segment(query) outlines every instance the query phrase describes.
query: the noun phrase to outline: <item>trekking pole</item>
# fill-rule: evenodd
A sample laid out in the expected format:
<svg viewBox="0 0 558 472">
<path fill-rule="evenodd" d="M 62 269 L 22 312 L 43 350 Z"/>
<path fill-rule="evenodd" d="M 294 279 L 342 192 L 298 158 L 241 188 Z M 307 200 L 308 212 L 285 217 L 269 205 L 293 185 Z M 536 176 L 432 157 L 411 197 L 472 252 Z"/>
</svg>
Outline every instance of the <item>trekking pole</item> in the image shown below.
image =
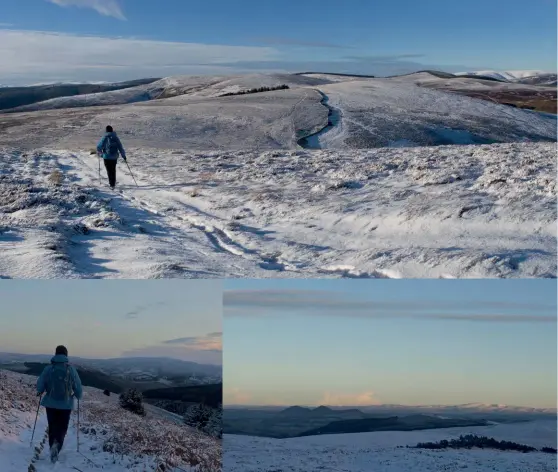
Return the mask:
<svg viewBox="0 0 558 472">
<path fill-rule="evenodd" d="M 101 158 L 98 154 L 98 169 L 99 181 L 99 185 L 103 184 L 102 183 L 101 178 Z"/>
<path fill-rule="evenodd" d="M 79 439 L 80 421 L 80 401 L 78 398 L 77 420 L 77 451 L 79 454 Z"/>
<path fill-rule="evenodd" d="M 136 184 L 137 187 L 139 187 L 133 174 L 127 161 L 128 160 L 125 160 L 126 164 L 133 179 Z"/>
<path fill-rule="evenodd" d="M 38 405 L 36 415 L 33 431 L 32 436 L 30 443 L 30 447 L 32 447 L 33 440 L 37 422 L 40 406 L 42 394 L 42 392 L 39 396 Z"/>
</svg>

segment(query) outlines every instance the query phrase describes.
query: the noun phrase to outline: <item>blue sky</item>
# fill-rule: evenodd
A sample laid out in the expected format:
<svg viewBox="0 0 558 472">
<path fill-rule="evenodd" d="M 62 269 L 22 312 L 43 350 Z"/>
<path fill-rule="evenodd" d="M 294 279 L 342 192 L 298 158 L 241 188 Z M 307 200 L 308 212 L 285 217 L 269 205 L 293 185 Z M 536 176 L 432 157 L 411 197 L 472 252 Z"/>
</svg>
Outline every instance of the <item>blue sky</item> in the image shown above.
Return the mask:
<svg viewBox="0 0 558 472">
<path fill-rule="evenodd" d="M 224 281 L 224 379 L 226 404 L 272 405 L 306 405 L 437 404 L 459 404 L 476 402 L 538 407 L 555 407 L 557 378 L 556 282 L 550 280 L 239 280 Z"/>
<path fill-rule="evenodd" d="M 0 15 L 0 83 L 9 84 L 54 80 L 117 80 L 178 74 L 221 74 L 262 70 L 302 71 L 308 69 L 383 75 L 409 72 L 417 69 L 432 68 L 454 71 L 480 69 L 512 70 L 517 69 L 556 70 L 556 2 L 552 0 L 537 0 L 531 4 L 518 0 L 470 0 L 463 2 L 440 0 L 343 0 L 265 1 L 189 0 L 3 0 Z"/>
<path fill-rule="evenodd" d="M 7 352 L 31 354 L 50 354 L 58 344 L 65 344 L 73 356 L 99 358 L 151 356 L 165 356 L 201 363 L 222 364 L 222 306 L 221 299 L 222 287 L 220 281 L 191 280 L 111 281 L 92 280 L 14 281 L 0 283 L 0 352 Z"/>
</svg>

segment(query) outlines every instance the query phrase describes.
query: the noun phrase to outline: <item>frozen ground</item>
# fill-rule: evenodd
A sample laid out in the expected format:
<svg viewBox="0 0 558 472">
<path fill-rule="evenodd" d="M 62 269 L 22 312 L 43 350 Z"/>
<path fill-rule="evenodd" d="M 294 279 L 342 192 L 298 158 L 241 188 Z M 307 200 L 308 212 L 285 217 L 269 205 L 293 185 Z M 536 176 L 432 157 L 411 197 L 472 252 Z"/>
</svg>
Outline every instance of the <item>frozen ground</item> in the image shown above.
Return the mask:
<svg viewBox="0 0 558 472">
<path fill-rule="evenodd" d="M 334 150 L 196 152 L 129 149 L 129 161 L 140 187 L 136 187 L 122 162 L 118 167 L 119 191 L 109 191 L 103 169 L 103 185 L 98 183 L 98 160 L 87 152 L 49 151 L 23 153 L 9 148 L 0 152 L 0 276 L 7 278 L 86 278 L 257 277 L 556 277 L 556 145 L 551 143 L 517 143 L 496 145 Z M 60 186 L 50 181 L 54 170 L 60 171 Z"/>
<path fill-rule="evenodd" d="M 111 106 L 82 107 L 0 115 L 0 187 L 0 276 L 17 278 L 104 277 L 133 278 L 190 277 L 556 277 L 555 185 L 556 117 L 420 87 L 404 80 L 339 78 L 326 75 L 255 75 L 232 77 L 171 77 L 146 86 L 168 98 L 115 106 L 114 95 L 100 97 Z M 128 150 L 139 188 L 120 164 L 118 192 L 111 192 L 98 181 L 97 157 L 89 155 L 107 123 L 113 124 Z M 287 83 L 291 89 L 221 98 L 222 93 Z M 55 169 L 60 172 L 59 186 L 48 179 Z M 135 91 L 129 89 L 115 93 L 119 99 Z M 516 143 L 470 146 L 466 144 L 495 142 Z"/>
<path fill-rule="evenodd" d="M 327 103 L 339 116 L 339 125 L 324 133 L 313 147 L 338 149 L 388 147 L 401 145 L 414 146 L 449 144 L 486 144 L 500 142 L 533 141 L 556 141 L 556 117 L 543 115 L 461 95 L 418 87 L 406 78 L 390 79 L 357 80 L 320 86 L 319 90 L 327 97 Z"/>
<path fill-rule="evenodd" d="M 225 435 L 223 445 L 223 468 L 231 472 L 322 472 L 326 471 L 365 472 L 454 472 L 466 469 L 475 472 L 556 472 L 556 455 L 537 452 L 525 454 L 514 452 L 487 450 L 441 450 L 407 449 L 406 445 L 415 446 L 418 442 L 437 441 L 470 433 L 492 437 L 499 440 L 508 440 L 539 447 L 547 446 L 556 447 L 556 421 L 542 421 L 535 423 L 523 423 L 482 427 L 406 432 L 382 432 L 355 434 L 318 436 L 283 440 L 230 435 Z"/>
<path fill-rule="evenodd" d="M 282 85 L 287 85 L 292 88 L 314 86 L 332 82 L 328 79 L 324 78 L 290 74 L 251 74 L 236 76 L 176 76 L 165 78 L 148 84 L 115 91 L 87 94 L 77 96 L 56 98 L 25 106 L 18 107 L 10 110 L 19 112 L 95 106 L 128 104 L 178 96 L 193 97 L 198 98 L 203 97 L 207 98 L 218 97 L 226 93 L 233 93 L 260 87 L 274 87 Z"/>
<path fill-rule="evenodd" d="M 478 75 L 488 77 L 492 77 L 501 80 L 508 81 L 512 81 L 532 77 L 549 74 L 550 73 L 540 70 L 525 70 L 505 71 L 483 70 L 485 71 L 463 72 L 457 73 L 454 75 Z"/>
<path fill-rule="evenodd" d="M 160 463 L 166 463 L 166 471 L 217 472 L 221 470 L 221 443 L 178 424 L 164 412 L 150 405 L 145 419 L 118 408 L 116 396 L 106 397 L 98 390 L 86 387 L 83 400 L 81 401 L 79 447 L 78 453 L 77 415 L 73 412 L 68 433 L 58 463 L 54 466 L 50 463 L 44 408 L 40 412 L 32 448 L 30 444 L 37 405 L 37 398 L 33 392 L 36 378 L 0 370 L 0 379 L 3 387 L 0 391 L 0 468 L 1 472 L 42 471 L 73 472 L 77 471 L 85 472 L 101 469 L 112 472 L 154 470 Z M 35 469 L 28 469 L 32 463 Z"/>
</svg>

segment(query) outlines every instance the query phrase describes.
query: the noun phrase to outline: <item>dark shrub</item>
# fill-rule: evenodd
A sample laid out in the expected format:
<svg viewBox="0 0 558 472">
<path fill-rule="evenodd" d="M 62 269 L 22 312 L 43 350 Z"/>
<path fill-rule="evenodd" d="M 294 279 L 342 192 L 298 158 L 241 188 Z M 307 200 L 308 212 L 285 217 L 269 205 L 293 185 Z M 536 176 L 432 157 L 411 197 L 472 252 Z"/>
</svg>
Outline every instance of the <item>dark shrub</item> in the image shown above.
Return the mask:
<svg viewBox="0 0 558 472">
<path fill-rule="evenodd" d="M 145 410 L 143 404 L 143 398 L 141 392 L 135 389 L 130 389 L 120 394 L 119 401 L 121 407 L 136 414 L 143 416 L 145 415 Z"/>
</svg>

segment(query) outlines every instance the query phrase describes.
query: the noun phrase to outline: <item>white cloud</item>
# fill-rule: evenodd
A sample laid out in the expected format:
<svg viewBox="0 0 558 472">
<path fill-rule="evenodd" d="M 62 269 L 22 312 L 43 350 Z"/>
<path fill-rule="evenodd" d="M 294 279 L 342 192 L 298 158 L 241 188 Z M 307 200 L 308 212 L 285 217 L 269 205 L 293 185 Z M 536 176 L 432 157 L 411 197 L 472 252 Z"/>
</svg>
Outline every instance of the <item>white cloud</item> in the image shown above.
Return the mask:
<svg viewBox="0 0 558 472">
<path fill-rule="evenodd" d="M 374 391 L 367 392 L 356 394 L 341 394 L 326 392 L 319 404 L 327 406 L 365 406 L 378 405 L 382 403 L 376 398 Z"/>
<path fill-rule="evenodd" d="M 121 6 L 117 0 L 46 0 L 48 1 L 62 7 L 74 6 L 84 8 L 90 8 L 103 15 L 113 17 L 122 20 L 126 20 L 126 19 Z"/>
<path fill-rule="evenodd" d="M 237 46 L 157 41 L 125 38 L 114 38 L 74 35 L 48 32 L 13 30 L 0 30 L 0 62 L 2 66 L 0 74 L 0 83 L 20 84 L 53 81 L 95 81 L 102 80 L 111 81 L 185 74 L 214 74 L 231 73 L 234 68 L 219 65 L 224 62 L 231 63 L 243 61 L 264 61 L 278 56 L 278 51 L 270 47 Z"/>
<path fill-rule="evenodd" d="M 237 388 L 231 388 L 229 389 L 225 388 L 223 398 L 223 403 L 226 405 L 244 405 L 249 403 L 252 399 L 252 395 Z"/>
</svg>

